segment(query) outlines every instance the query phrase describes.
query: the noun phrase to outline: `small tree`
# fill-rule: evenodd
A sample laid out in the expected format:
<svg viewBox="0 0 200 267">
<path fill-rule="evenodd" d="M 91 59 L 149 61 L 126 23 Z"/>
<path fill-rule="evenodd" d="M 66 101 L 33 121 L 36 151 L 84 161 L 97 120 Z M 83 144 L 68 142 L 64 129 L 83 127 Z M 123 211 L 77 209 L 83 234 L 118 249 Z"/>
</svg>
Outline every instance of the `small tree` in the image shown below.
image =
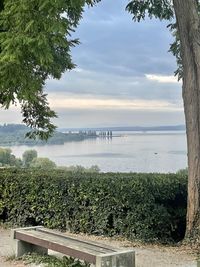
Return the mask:
<svg viewBox="0 0 200 267">
<path fill-rule="evenodd" d="M 37 151 L 35 150 L 28 150 L 24 152 L 22 156 L 23 166 L 26 167 L 30 167 L 30 165 L 33 160 L 33 159 L 37 158 Z"/>
<path fill-rule="evenodd" d="M 56 168 L 56 164 L 54 162 L 47 158 L 34 158 L 30 164 L 30 167 L 33 168 L 41 169 L 45 169 L 47 170 Z"/>
<path fill-rule="evenodd" d="M 21 160 L 15 157 L 12 153 L 11 149 L 7 148 L 0 148 L 0 166 L 13 166 L 20 167 L 22 164 Z"/>
<path fill-rule="evenodd" d="M 100 169 L 98 165 L 93 165 L 85 170 L 87 171 L 85 172 L 94 173 L 99 173 L 100 171 Z"/>
</svg>

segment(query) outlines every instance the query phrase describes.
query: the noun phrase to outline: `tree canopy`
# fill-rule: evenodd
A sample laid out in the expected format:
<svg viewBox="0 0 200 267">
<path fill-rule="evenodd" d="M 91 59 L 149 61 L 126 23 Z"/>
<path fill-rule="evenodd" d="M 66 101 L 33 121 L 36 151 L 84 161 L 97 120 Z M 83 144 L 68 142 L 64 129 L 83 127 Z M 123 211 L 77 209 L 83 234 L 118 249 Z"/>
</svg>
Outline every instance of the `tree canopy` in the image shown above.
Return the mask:
<svg viewBox="0 0 200 267">
<path fill-rule="evenodd" d="M 7 148 L 1 148 L 0 146 L 0 167 L 5 167 L 10 166 L 21 167 L 22 163 L 21 159 L 15 157 L 15 155 L 13 155 L 11 149 Z"/>
<path fill-rule="evenodd" d="M 63 72 L 73 69 L 75 66 L 72 60 L 70 52 L 72 47 L 80 42 L 76 39 L 71 38 L 71 35 L 77 26 L 82 15 L 85 5 L 92 5 L 99 0 L 61 0 L 57 1 L 51 0 L 19 0 L 15 1 L 9 0 L 1 0 L 0 3 L 0 107 L 8 109 L 11 104 L 20 105 L 24 123 L 34 129 L 28 135 L 33 138 L 37 135 L 44 139 L 48 138 L 53 132 L 55 128 L 51 121 L 52 118 L 56 117 L 56 113 L 48 106 L 47 96 L 44 92 L 44 87 L 46 80 L 50 78 L 59 79 Z"/>
<path fill-rule="evenodd" d="M 38 155 L 36 150 L 26 150 L 23 154 L 22 156 L 23 164 L 24 167 L 29 167 L 32 161 L 36 158 L 37 158 Z"/>
<path fill-rule="evenodd" d="M 153 17 L 161 19 L 169 20 L 173 18 L 174 16 L 174 11 L 173 7 L 172 0 L 142 0 L 144 1 L 137 0 L 133 0 L 129 2 L 126 8 L 133 16 L 133 19 L 136 21 L 140 21 L 140 20 L 145 18 L 147 15 L 151 18 Z"/>
<path fill-rule="evenodd" d="M 56 168 L 56 164 L 54 162 L 47 158 L 34 158 L 31 162 L 29 167 L 39 169 L 43 169 L 50 170 Z"/>
</svg>

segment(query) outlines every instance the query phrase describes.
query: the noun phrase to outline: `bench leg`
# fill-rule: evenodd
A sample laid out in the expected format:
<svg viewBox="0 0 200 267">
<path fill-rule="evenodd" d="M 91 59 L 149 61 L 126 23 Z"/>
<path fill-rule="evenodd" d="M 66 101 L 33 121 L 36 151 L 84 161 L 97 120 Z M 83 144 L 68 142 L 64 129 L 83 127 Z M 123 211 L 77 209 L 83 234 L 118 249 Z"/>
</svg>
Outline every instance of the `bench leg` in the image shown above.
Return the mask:
<svg viewBox="0 0 200 267">
<path fill-rule="evenodd" d="M 48 249 L 35 245 L 25 242 L 24 241 L 16 240 L 15 256 L 18 257 L 20 257 L 24 255 L 24 254 L 31 253 L 36 253 L 41 254 L 43 255 L 48 254 Z"/>
<path fill-rule="evenodd" d="M 106 256 L 97 256 L 96 261 L 96 267 L 135 267 L 135 254 L 134 252 L 131 252 L 127 253 L 123 253 L 114 255 Z"/>
</svg>

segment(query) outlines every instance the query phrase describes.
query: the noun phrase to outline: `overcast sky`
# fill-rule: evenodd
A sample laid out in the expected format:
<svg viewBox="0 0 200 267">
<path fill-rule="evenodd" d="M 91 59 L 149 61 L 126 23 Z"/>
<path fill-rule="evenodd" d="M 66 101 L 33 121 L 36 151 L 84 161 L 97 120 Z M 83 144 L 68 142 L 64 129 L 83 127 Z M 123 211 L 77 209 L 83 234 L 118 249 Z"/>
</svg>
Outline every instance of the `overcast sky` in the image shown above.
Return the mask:
<svg viewBox="0 0 200 267">
<path fill-rule="evenodd" d="M 173 77 L 173 73 L 176 68 L 176 63 L 174 58 L 168 51 L 172 38 L 169 32 L 166 28 L 167 23 L 161 23 L 160 21 L 150 20 L 140 23 L 133 22 L 130 14 L 125 11 L 126 0 L 104 0 L 95 7 L 91 8 L 87 8 L 81 21 L 79 27 L 74 35 L 80 39 L 81 44 L 72 50 L 74 63 L 78 64 L 75 70 L 65 73 L 61 80 L 49 80 L 46 85 L 46 90 L 49 95 L 49 101 L 51 106 L 57 113 L 59 118 L 54 121 L 58 127 L 89 127 L 112 126 L 134 126 L 138 125 L 142 126 L 183 124 L 184 122 L 181 93 L 181 84 Z M 0 123 L 21 123 L 20 113 L 16 108 L 12 108 L 8 111 L 0 110 Z"/>
</svg>

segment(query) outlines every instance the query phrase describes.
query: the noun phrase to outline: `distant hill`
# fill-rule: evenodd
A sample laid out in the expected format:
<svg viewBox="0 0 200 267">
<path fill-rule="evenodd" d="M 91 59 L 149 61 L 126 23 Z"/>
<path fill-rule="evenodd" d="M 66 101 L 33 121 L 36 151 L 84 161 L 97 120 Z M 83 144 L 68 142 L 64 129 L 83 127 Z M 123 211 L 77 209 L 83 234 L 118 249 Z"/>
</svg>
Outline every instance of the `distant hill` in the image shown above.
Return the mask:
<svg viewBox="0 0 200 267">
<path fill-rule="evenodd" d="M 23 125 L 19 124 L 3 124 L 5 125 L 0 125 L 0 146 L 4 146 L 23 145 L 28 145 L 32 146 L 37 145 L 43 145 L 50 144 L 48 145 L 59 144 L 64 144 L 65 142 L 76 141 L 81 141 L 87 138 L 91 138 L 91 136 L 79 133 L 75 134 L 76 133 L 64 133 L 57 131 L 55 132 L 53 136 L 46 141 L 44 141 L 37 139 L 36 140 L 27 138 L 25 136 L 27 132 L 31 131 L 31 129 Z"/>
<path fill-rule="evenodd" d="M 16 132 L 21 132 L 25 133 L 29 131 L 29 128 L 27 126 L 20 124 L 3 124 L 5 125 L 0 125 L 0 133 L 6 133 L 8 134 Z"/>
<path fill-rule="evenodd" d="M 185 126 L 186 125 L 174 125 L 172 126 L 154 126 L 150 127 L 140 126 L 136 126 L 118 127 L 110 127 L 84 128 L 61 128 L 58 130 L 62 132 L 73 131 L 86 131 L 90 130 L 97 131 L 183 131 L 186 129 Z"/>
<path fill-rule="evenodd" d="M 97 136 L 95 131 L 133 131 L 137 132 L 138 131 L 142 132 L 149 131 L 185 131 L 185 125 L 167 126 L 143 127 L 142 126 L 124 127 L 110 127 L 88 128 L 63 128 L 55 132 L 53 136 L 46 141 L 39 140 L 39 139 L 34 140 L 25 137 L 26 133 L 32 130 L 24 125 L 18 124 L 5 124 L 0 126 L 0 146 L 28 145 L 32 146 L 37 145 L 43 145 L 64 144 L 65 142 L 76 141 L 81 141 L 85 139 L 92 138 L 96 138 Z M 76 131 L 78 133 L 72 133 Z"/>
</svg>

